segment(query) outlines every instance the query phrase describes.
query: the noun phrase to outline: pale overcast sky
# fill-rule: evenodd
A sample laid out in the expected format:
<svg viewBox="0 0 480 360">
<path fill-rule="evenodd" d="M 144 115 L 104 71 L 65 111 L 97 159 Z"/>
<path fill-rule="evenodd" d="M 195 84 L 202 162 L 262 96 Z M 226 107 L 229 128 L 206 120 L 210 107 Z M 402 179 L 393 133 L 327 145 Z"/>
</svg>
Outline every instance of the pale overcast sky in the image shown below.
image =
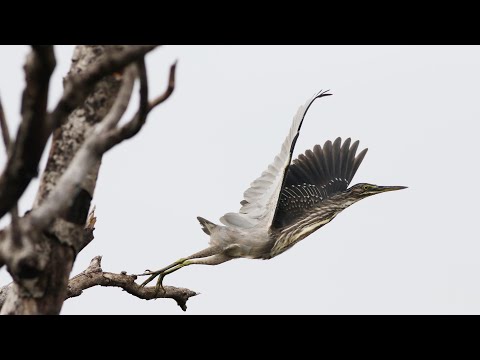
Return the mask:
<svg viewBox="0 0 480 360">
<path fill-rule="evenodd" d="M 104 271 L 140 272 L 147 268 L 155 270 L 205 247 L 209 243 L 195 217 L 199 215 L 215 222 L 226 212 L 237 211 L 244 190 L 267 167 L 280 148 L 298 106 L 320 89 L 330 89 L 334 96 L 316 101 L 308 113 L 294 155 L 330 139 L 351 137 L 369 150 L 352 183 L 367 182 L 383 185 L 406 185 L 409 189 L 371 197 L 356 204 L 290 250 L 271 260 L 236 260 L 214 267 L 190 266 L 166 278 L 165 284 L 186 287 L 202 294 L 189 300 L 187 314 L 480 314 L 480 239 L 477 228 L 479 192 L 474 190 L 478 185 L 478 144 L 480 112 L 480 47 L 468 46 L 164 46 L 147 57 L 152 94 L 163 92 L 169 65 L 178 58 L 177 87 L 172 98 L 152 113 L 141 134 L 113 149 L 104 158 L 94 198 L 98 217 L 94 241 L 78 257 L 72 275 L 84 270 L 93 256 L 102 254 Z M 143 301 L 117 289 L 96 287 L 65 303 L 61 314 L 184 314 L 173 300 Z M 12 129 L 18 125 L 21 92 L 24 84 L 22 69 L 28 46 L 0 46 L 0 95 Z M 62 90 L 61 80 L 67 71 L 74 46 L 56 46 L 58 65 L 52 80 L 50 103 L 53 107 Z M 22 214 L 30 206 L 39 182 L 34 180 L 21 200 Z M 0 272 L 0 286 L 11 280 L 4 268 Z M 5 163 L 5 153 L 0 150 L 0 165 Z"/>
</svg>

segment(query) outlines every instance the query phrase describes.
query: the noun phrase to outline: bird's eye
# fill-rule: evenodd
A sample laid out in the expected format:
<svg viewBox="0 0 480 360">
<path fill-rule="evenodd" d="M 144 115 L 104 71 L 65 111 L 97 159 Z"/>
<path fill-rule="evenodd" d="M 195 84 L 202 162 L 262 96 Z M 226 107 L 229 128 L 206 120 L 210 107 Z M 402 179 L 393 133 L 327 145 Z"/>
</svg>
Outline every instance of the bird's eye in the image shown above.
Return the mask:
<svg viewBox="0 0 480 360">
<path fill-rule="evenodd" d="M 364 185 L 363 188 L 365 191 L 369 190 L 373 187 L 369 185 L 368 185 Z"/>
</svg>

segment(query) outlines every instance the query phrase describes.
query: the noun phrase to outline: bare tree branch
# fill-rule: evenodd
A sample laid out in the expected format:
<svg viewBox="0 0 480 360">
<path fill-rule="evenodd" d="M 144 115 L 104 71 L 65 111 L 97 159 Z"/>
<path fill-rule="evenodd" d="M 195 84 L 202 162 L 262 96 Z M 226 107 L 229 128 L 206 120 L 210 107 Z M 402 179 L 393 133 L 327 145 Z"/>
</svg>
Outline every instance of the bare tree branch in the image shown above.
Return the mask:
<svg viewBox="0 0 480 360">
<path fill-rule="evenodd" d="M 18 130 L 15 142 L 11 149 L 6 166 L 0 177 L 0 219 L 12 208 L 23 193 L 33 177 L 37 176 L 39 162 L 49 135 L 46 120 L 48 93 L 50 77 L 56 64 L 53 47 L 49 45 L 34 46 L 25 64 L 26 84 L 22 100 L 22 121 Z"/>
<path fill-rule="evenodd" d="M 5 314 L 58 314 L 65 299 L 80 294 L 82 290 L 97 285 L 119 287 L 142 299 L 173 298 L 185 311 L 187 299 L 196 294 L 190 290 L 167 287 L 167 291 L 156 294 L 154 288 L 141 288 L 135 282 L 135 275 L 104 273 L 100 266 L 100 258 L 84 272 L 71 280 L 70 286 L 67 290 L 68 278 L 77 253 L 93 240 L 93 232 L 96 218 L 93 211 L 87 216 L 93 195 L 103 154 L 120 142 L 133 136 L 142 128 L 150 111 L 169 97 L 175 88 L 175 64 L 171 67 L 168 87 L 164 94 L 149 102 L 148 80 L 144 56 L 156 46 L 81 45 L 76 47 L 70 72 L 64 83 L 65 89 L 59 102 L 49 117 L 43 117 L 43 131 L 38 134 L 36 140 L 40 154 L 50 134 L 55 129 L 50 154 L 32 211 L 0 232 L 0 266 L 6 264 L 14 280 L 13 284 L 1 290 L 2 298 L 8 292 L 0 313 Z M 138 111 L 132 119 L 123 126 L 118 125 L 128 106 L 136 76 L 140 83 L 140 99 Z M 13 238 L 17 232 L 22 246 L 15 248 Z M 44 53 L 45 46 L 33 47 L 33 52 Z M 20 143 L 18 135 L 16 143 Z"/>
<path fill-rule="evenodd" d="M 123 140 L 136 134 L 144 124 L 149 111 L 147 75 L 144 60 L 137 62 L 140 84 L 140 102 L 139 109 L 133 120 L 119 129 L 114 128 L 128 107 L 134 81 L 134 72 L 126 70 L 123 86 L 111 110 L 102 122 L 95 127 L 91 135 L 87 138 L 62 176 L 54 189 L 43 203 L 29 214 L 33 226 L 42 229 L 46 227 L 57 217 L 70 206 L 80 185 L 90 169 L 101 157 L 104 153 Z M 121 132 L 124 128 L 129 129 L 125 132 Z"/>
<path fill-rule="evenodd" d="M 176 70 L 177 64 L 177 60 L 175 63 L 171 65 L 170 70 L 169 76 L 169 80 L 167 88 L 163 94 L 159 96 L 149 103 L 149 111 L 153 110 L 157 106 L 162 103 L 170 97 L 173 92 L 175 88 Z"/>
<path fill-rule="evenodd" d="M 8 156 L 10 144 L 11 144 L 10 133 L 8 127 L 2 104 L 1 97 L 0 100 L 0 123 L 2 134 L 3 139 L 6 150 L 7 156 Z"/>
<path fill-rule="evenodd" d="M 59 180 L 56 186 L 48 196 L 46 200 L 28 214 L 28 216 L 33 226 L 39 229 L 44 229 L 57 217 L 70 207 L 82 182 L 89 172 L 92 167 L 99 161 L 103 153 L 100 147 L 102 143 L 102 135 L 116 125 L 127 109 L 130 99 L 134 84 L 135 76 L 135 70 L 132 68 L 126 70 L 122 86 L 114 104 L 107 115 L 102 122 L 96 125 L 92 132 L 88 137 L 75 155 L 68 167 Z"/>
<path fill-rule="evenodd" d="M 139 96 L 140 94 L 139 108 L 137 112 L 131 120 L 121 127 L 113 129 L 107 133 L 104 134 L 104 151 L 107 151 L 124 140 L 132 137 L 137 134 L 143 125 L 144 125 L 149 112 L 148 93 L 148 84 L 146 68 L 144 61 L 137 63 L 138 67 L 140 84 Z"/>
<path fill-rule="evenodd" d="M 199 294 L 188 289 L 169 286 L 165 286 L 165 291 L 156 291 L 154 287 L 140 287 L 135 281 L 137 277 L 134 275 L 128 275 L 123 272 L 119 274 L 104 272 L 101 267 L 101 256 L 96 256 L 91 262 L 88 268 L 81 273 L 70 279 L 68 286 L 67 299 L 81 295 L 84 290 L 94 286 L 119 287 L 132 295 L 142 299 L 148 300 L 160 298 L 169 298 L 174 299 L 184 312 L 187 308 L 186 303 L 189 298 Z"/>
<path fill-rule="evenodd" d="M 0 99 L 0 123 L 2 134 L 7 156 L 7 158 L 11 151 L 11 142 L 10 133 L 3 108 L 1 98 Z M 18 206 L 16 202 L 12 207 L 10 212 L 12 217 L 12 222 L 14 222 L 18 221 Z"/>
<path fill-rule="evenodd" d="M 140 131 L 144 124 L 148 115 L 154 108 L 168 99 L 175 89 L 175 81 L 176 61 L 170 68 L 169 82 L 166 91 L 160 96 L 151 102 L 148 102 L 148 93 L 147 76 L 145 68 L 140 66 L 139 73 L 141 87 L 140 88 L 140 105 L 139 109 L 133 118 L 121 127 L 113 130 L 108 135 L 109 140 L 107 142 L 108 149 L 136 135 Z"/>
<path fill-rule="evenodd" d="M 76 107 L 82 103 L 82 102 L 92 90 L 94 85 L 106 75 L 120 71 L 126 66 L 145 56 L 149 52 L 156 48 L 158 45 L 132 45 L 120 51 L 110 51 L 106 52 L 103 58 L 91 66 L 85 71 L 81 73 L 70 75 L 67 79 L 64 93 L 62 97 L 49 118 L 49 124 L 52 129 L 58 127 Z"/>
<path fill-rule="evenodd" d="M 95 213 L 95 207 L 90 213 L 83 234 L 83 238 L 78 251 L 79 252 L 85 248 L 94 238 L 94 233 L 96 220 Z M 7 297 L 8 292 L 12 289 L 13 282 L 0 288 L 0 311 Z M 0 253 L 1 256 L 1 250 Z"/>
<path fill-rule="evenodd" d="M 5 169 L 0 178 L 0 218 L 4 216 L 23 193 L 33 177 L 37 176 L 39 162 L 45 146 L 52 131 L 66 120 L 69 114 L 84 101 L 97 82 L 107 75 L 120 71 L 126 66 L 135 61 L 154 49 L 157 45 L 142 45 L 130 46 L 120 51 L 110 51 L 99 61 L 82 73 L 71 75 L 67 78 L 63 95 L 52 113 L 46 119 L 46 111 L 49 80 L 55 66 L 55 60 L 53 52 L 53 46 L 38 45 L 32 46 L 33 50 L 27 62 L 26 69 L 27 86 L 24 92 L 22 107 L 23 120 L 18 133 L 16 143 Z"/>
</svg>

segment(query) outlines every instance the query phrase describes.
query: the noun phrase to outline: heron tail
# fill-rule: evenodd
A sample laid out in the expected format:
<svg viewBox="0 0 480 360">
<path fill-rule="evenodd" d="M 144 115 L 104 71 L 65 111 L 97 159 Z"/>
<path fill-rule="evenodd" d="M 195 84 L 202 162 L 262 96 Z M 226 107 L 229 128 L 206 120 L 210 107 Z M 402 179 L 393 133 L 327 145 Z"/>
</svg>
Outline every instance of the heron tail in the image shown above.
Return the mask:
<svg viewBox="0 0 480 360">
<path fill-rule="evenodd" d="M 214 230 L 217 225 L 201 217 L 197 217 L 197 219 L 200 223 L 202 227 L 202 229 L 207 235 L 211 235 L 212 231 Z"/>
</svg>

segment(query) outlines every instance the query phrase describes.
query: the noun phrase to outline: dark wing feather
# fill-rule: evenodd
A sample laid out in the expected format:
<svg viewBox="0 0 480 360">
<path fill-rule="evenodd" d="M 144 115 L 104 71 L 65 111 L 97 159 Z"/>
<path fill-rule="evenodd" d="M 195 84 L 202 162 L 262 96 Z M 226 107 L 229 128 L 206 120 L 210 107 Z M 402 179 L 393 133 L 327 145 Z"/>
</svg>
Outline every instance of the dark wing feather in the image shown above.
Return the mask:
<svg viewBox="0 0 480 360">
<path fill-rule="evenodd" d="M 359 141 L 358 140 L 354 142 L 349 151 L 349 153 L 347 157 L 346 176 L 346 178 L 351 178 L 354 177 L 350 175 L 352 175 L 353 166 L 355 158 L 355 155 L 359 145 Z"/>
<path fill-rule="evenodd" d="M 334 172 L 336 178 L 341 178 L 340 161 L 340 154 L 341 148 L 340 150 L 341 138 L 339 137 L 333 142 L 332 152 Z M 332 192 L 338 192 L 341 188 L 343 183 L 336 181 L 332 184 Z"/>
<path fill-rule="evenodd" d="M 342 145 L 341 138 L 337 138 L 334 142 L 328 141 L 322 147 L 316 144 L 313 150 L 308 150 L 293 161 L 289 168 L 282 188 L 279 202 L 272 226 L 276 228 L 284 227 L 293 223 L 300 218 L 312 207 L 335 194 L 346 190 L 362 161 L 368 149 L 364 150 L 355 156 L 359 144 L 358 140 L 351 145 L 350 137 Z"/>
<path fill-rule="evenodd" d="M 368 149 L 364 149 L 355 159 L 353 166 L 352 172 L 349 174 L 350 180 L 352 179 L 366 154 Z"/>
<path fill-rule="evenodd" d="M 318 162 L 315 161 L 315 156 L 312 150 L 307 150 L 305 153 L 306 158 L 307 156 L 309 168 L 314 178 L 316 178 L 320 177 L 322 173 L 320 169 L 319 170 Z"/>
<path fill-rule="evenodd" d="M 340 167 L 341 169 L 341 178 L 346 178 L 347 168 L 346 164 L 347 164 L 351 140 L 349 137 L 344 143 L 341 149 L 341 155 L 340 159 L 341 163 Z"/>
<path fill-rule="evenodd" d="M 325 162 L 327 166 L 327 176 L 329 177 L 333 175 L 333 171 L 334 171 L 333 167 L 332 148 L 332 144 L 330 140 L 328 140 L 324 145 L 323 149 L 325 160 Z"/>
</svg>

